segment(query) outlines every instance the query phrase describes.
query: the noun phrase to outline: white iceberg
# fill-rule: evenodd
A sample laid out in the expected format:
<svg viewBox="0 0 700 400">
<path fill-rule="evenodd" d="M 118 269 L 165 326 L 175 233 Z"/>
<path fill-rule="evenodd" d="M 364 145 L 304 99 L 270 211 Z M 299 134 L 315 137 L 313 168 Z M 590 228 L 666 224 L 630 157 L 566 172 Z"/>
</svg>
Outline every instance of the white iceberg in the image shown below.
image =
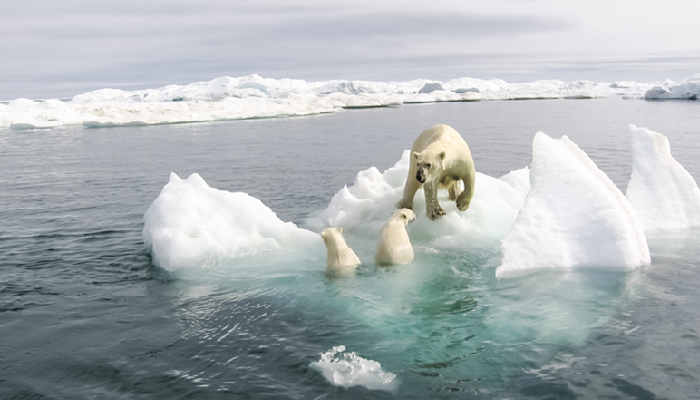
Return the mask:
<svg viewBox="0 0 700 400">
<path fill-rule="evenodd" d="M 686 229 L 693 227 L 700 227 L 700 189 L 691 175 L 672 157 L 668 139 L 662 134 L 630 125 L 629 127 L 632 138 L 633 160 L 633 169 L 626 195 L 636 212 L 645 231 Z"/>
<path fill-rule="evenodd" d="M 653 100 L 665 100 L 669 99 L 680 100 L 696 100 L 700 99 L 700 74 L 696 74 L 679 83 L 668 81 L 663 84 L 655 86 L 647 91 L 644 96 L 646 99 Z"/>
<path fill-rule="evenodd" d="M 291 222 L 283 222 L 275 214 L 259 200 L 241 192 L 234 193 L 211 188 L 196 172 L 183 181 L 175 173 L 171 173 L 169 181 L 145 213 L 144 218 L 143 239 L 152 254 L 155 264 L 169 271 L 212 264 L 220 261 L 253 254 L 258 252 L 314 244 L 323 246 L 320 236 L 310 231 L 299 228 Z"/>
<path fill-rule="evenodd" d="M 533 158 L 530 174 L 531 188 L 513 226 L 501 243 L 503 256 L 501 265 L 496 270 L 496 277 L 521 275 L 540 269 L 568 269 L 584 267 L 627 271 L 650 263 L 649 251 L 642 227 L 630 203 L 612 182 L 588 157 L 579 147 L 565 136 L 557 141 L 539 131 L 533 141 Z"/>
<path fill-rule="evenodd" d="M 310 366 L 322 373 L 326 380 L 333 385 L 347 388 L 354 386 L 363 386 L 371 390 L 395 391 L 398 387 L 398 381 L 396 375 L 390 372 L 382 371 L 381 364 L 375 361 L 362 358 L 355 353 L 345 353 L 346 347 L 341 345 L 335 347 L 321 355 L 321 359 L 317 362 L 313 362 Z"/>
</svg>

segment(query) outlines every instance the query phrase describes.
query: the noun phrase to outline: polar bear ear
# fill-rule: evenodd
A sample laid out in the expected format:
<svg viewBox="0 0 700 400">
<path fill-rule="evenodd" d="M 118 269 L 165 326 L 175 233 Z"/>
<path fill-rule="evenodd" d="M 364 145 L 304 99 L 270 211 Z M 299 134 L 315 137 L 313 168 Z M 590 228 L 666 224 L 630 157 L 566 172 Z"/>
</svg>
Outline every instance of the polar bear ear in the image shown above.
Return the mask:
<svg viewBox="0 0 700 400">
<path fill-rule="evenodd" d="M 413 158 L 417 160 L 419 155 L 419 153 L 417 152 L 413 152 L 412 154 Z"/>
<path fill-rule="evenodd" d="M 446 155 L 447 154 L 443 151 L 439 153 L 438 157 L 441 161 L 445 159 Z"/>
</svg>

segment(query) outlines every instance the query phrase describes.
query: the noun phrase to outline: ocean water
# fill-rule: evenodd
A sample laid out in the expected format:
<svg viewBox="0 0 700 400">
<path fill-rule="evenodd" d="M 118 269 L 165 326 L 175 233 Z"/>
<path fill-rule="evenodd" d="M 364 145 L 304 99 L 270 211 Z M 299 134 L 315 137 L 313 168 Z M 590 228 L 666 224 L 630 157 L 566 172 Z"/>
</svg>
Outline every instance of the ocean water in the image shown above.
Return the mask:
<svg viewBox="0 0 700 400">
<path fill-rule="evenodd" d="M 568 134 L 624 192 L 632 169 L 628 123 L 667 135 L 674 157 L 699 181 L 700 177 L 700 103 L 610 99 L 419 104 L 347 111 L 318 116 L 208 123 L 89 129 L 78 127 L 20 131 L 0 130 L 0 361 L 0 398 L 302 398 L 592 398 L 681 399 L 700 398 L 700 317 L 700 230 L 649 234 L 652 265 L 627 274 L 596 271 L 541 273 L 519 278 L 495 279 L 499 256 L 498 243 L 481 243 L 458 250 L 416 248 L 416 259 L 410 265 L 376 269 L 369 261 L 352 277 L 337 279 L 324 275 L 325 252 L 261 254 L 174 273 L 155 267 L 142 240 L 143 214 L 174 172 L 183 178 L 196 171 L 215 189 L 245 192 L 263 201 L 283 220 L 306 226 L 307 218 L 326 208 L 332 196 L 344 185 L 352 184 L 357 172 L 375 165 L 381 171 L 391 167 L 422 130 L 436 123 L 450 124 L 469 142 L 478 172 L 497 177 L 530 164 L 532 137 L 540 130 L 555 138 Z M 372 240 L 351 242 L 361 259 L 372 260 Z M 348 363 L 320 362 L 338 346 L 345 346 Z M 341 384 L 356 378 L 365 385 Z"/>
</svg>

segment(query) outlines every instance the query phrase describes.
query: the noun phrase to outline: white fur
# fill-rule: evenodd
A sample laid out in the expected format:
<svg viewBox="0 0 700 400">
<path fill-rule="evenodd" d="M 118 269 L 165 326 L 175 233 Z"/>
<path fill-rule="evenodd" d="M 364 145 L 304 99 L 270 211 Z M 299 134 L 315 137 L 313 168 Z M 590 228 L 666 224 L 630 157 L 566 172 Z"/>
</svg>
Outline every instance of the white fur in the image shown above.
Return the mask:
<svg viewBox="0 0 700 400">
<path fill-rule="evenodd" d="M 409 209 L 401 209 L 394 211 L 391 219 L 384 225 L 375 255 L 375 261 L 379 264 L 405 264 L 413 260 L 414 254 L 411 242 L 408 234 L 406 228 L 409 222 L 413 221 L 416 217 L 413 211 Z"/>
<path fill-rule="evenodd" d="M 329 228 L 324 229 L 321 233 L 327 248 L 327 271 L 335 271 L 344 270 L 349 268 L 353 269 L 362 264 L 361 260 L 360 260 L 352 249 L 348 247 L 342 234 L 342 228 Z"/>
<path fill-rule="evenodd" d="M 457 131 L 446 125 L 438 124 L 422 132 L 413 144 L 410 167 L 402 198 L 397 204 L 397 208 L 413 209 L 413 201 L 416 191 L 423 187 L 426 200 L 427 214 L 429 218 L 435 220 L 445 215 L 445 211 L 441 208 L 437 198 L 437 191 L 440 187 L 449 189 L 449 199 L 455 201 L 458 210 L 463 211 L 468 209 L 473 195 L 475 184 L 475 169 L 470 150 L 467 144 Z M 459 187 L 460 180 L 464 184 L 463 191 Z M 418 180 L 419 176 L 424 179 L 423 184 Z"/>
</svg>

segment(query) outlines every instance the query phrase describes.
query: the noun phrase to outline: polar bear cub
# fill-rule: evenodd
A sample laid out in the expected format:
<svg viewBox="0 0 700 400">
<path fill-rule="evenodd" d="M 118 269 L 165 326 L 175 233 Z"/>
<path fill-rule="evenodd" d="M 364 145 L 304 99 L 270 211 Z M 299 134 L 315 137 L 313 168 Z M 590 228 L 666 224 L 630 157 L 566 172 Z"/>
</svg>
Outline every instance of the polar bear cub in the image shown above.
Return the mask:
<svg viewBox="0 0 700 400">
<path fill-rule="evenodd" d="M 393 212 L 392 217 L 383 227 L 375 255 L 375 260 L 377 264 L 405 264 L 413 260 L 414 256 L 412 245 L 408 234 L 406 228 L 409 222 L 413 221 L 416 217 L 413 211 L 409 209 L 401 209 Z"/>
<path fill-rule="evenodd" d="M 321 234 L 327 248 L 327 271 L 332 272 L 353 268 L 353 269 L 362 264 L 361 260 L 357 256 L 353 250 L 347 246 L 346 242 L 342 234 L 343 228 L 333 228 L 329 227 L 324 229 Z"/>
<path fill-rule="evenodd" d="M 422 132 L 413 144 L 409 171 L 402 198 L 397 204 L 397 208 L 413 209 L 413 202 L 416 192 L 423 186 L 428 216 L 432 221 L 446 215 L 438 201 L 437 192 L 438 188 L 445 188 L 449 190 L 449 199 L 455 201 L 457 209 L 461 211 L 468 209 L 474 192 L 475 182 L 475 169 L 471 153 L 468 145 L 456 130 L 446 125 L 438 124 Z M 463 182 L 464 189 L 460 193 L 459 182 Z"/>
</svg>

